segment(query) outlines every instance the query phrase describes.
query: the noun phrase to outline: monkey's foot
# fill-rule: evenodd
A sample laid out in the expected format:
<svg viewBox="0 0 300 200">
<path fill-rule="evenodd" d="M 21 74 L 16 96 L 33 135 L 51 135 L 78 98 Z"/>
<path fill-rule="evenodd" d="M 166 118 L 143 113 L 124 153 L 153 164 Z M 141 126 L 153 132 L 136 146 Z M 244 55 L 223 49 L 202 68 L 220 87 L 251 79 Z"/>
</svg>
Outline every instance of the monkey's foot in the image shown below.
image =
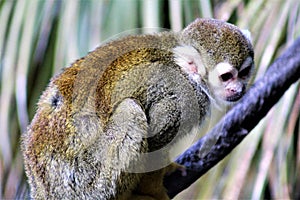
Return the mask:
<svg viewBox="0 0 300 200">
<path fill-rule="evenodd" d="M 187 174 L 185 166 L 181 165 L 177 163 L 174 162 L 172 163 L 165 168 L 164 167 L 165 171 L 165 175 L 169 175 L 175 171 L 177 170 L 181 171 L 181 175 L 183 176 L 187 176 L 185 175 Z"/>
</svg>

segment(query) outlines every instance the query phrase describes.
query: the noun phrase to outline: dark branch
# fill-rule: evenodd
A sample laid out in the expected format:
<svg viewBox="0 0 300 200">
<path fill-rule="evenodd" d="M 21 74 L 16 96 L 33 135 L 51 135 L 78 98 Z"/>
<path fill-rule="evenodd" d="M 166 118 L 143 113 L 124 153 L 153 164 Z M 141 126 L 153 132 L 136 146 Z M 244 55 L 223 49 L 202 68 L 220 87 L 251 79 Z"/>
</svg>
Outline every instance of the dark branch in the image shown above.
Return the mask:
<svg viewBox="0 0 300 200">
<path fill-rule="evenodd" d="M 298 38 L 290 48 L 285 51 L 269 68 L 263 77 L 254 84 L 240 102 L 224 116 L 224 117 L 206 136 L 202 138 L 181 155 L 177 158 L 176 162 L 182 165 L 185 165 L 187 169 L 187 174 L 183 177 L 181 171 L 176 171 L 165 178 L 165 185 L 171 198 L 188 187 L 231 152 L 259 122 L 278 101 L 289 87 L 299 79 L 300 75 L 300 38 Z M 206 144 L 213 144 L 209 151 L 206 150 Z"/>
</svg>

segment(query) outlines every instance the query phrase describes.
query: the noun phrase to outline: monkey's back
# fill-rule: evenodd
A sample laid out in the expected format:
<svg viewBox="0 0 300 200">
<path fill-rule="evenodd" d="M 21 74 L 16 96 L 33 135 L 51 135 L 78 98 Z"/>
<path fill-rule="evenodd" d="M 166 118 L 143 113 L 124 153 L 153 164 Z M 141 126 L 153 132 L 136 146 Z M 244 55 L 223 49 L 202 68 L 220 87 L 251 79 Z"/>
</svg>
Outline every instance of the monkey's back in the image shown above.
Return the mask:
<svg viewBox="0 0 300 200">
<path fill-rule="evenodd" d="M 198 126 L 206 112 L 209 105 L 208 99 L 198 83 L 190 79 L 174 61 L 172 49 L 178 44 L 175 34 L 164 33 L 160 35 L 135 36 L 115 41 L 102 46 L 63 70 L 60 74 L 54 77 L 41 98 L 38 111 L 28 131 L 23 137 L 23 149 L 26 160 L 27 172 L 31 182 L 35 186 L 32 190 L 36 197 L 62 197 L 66 194 L 62 191 L 68 191 L 67 197 L 111 197 L 113 191 L 121 192 L 137 184 L 138 176 L 113 170 L 112 165 L 107 159 L 107 154 L 104 150 L 109 148 L 113 141 L 105 142 L 105 131 L 114 111 L 125 99 L 132 99 L 139 104 L 147 118 L 148 134 L 145 139 L 147 151 L 154 151 L 166 146 L 190 131 L 194 126 Z M 83 187 L 86 193 L 80 193 Z M 142 147 L 136 151 L 144 151 Z M 102 183 L 107 185 L 104 187 L 100 187 Z"/>
<path fill-rule="evenodd" d="M 131 45 L 127 44 L 128 39 L 122 39 L 114 42 L 112 49 L 111 59 L 104 70 L 101 64 L 96 88 L 96 108 L 101 120 L 106 123 L 115 107 L 126 98 L 131 98 L 137 100 L 141 105 L 148 117 L 149 129 L 149 137 L 148 139 L 150 151 L 156 150 L 164 146 L 173 140 L 177 136 L 182 136 L 190 131 L 193 126 L 199 126 L 208 109 L 209 103 L 208 98 L 200 86 L 202 83 L 198 83 L 191 79 L 174 61 L 173 48 L 178 45 L 176 35 L 172 34 L 164 33 L 159 35 L 131 36 L 129 41 Z M 105 45 L 89 55 L 92 60 L 103 59 L 103 55 L 109 53 Z M 169 46 L 162 47 L 166 42 Z M 117 49 L 113 48 L 120 47 Z"/>
</svg>

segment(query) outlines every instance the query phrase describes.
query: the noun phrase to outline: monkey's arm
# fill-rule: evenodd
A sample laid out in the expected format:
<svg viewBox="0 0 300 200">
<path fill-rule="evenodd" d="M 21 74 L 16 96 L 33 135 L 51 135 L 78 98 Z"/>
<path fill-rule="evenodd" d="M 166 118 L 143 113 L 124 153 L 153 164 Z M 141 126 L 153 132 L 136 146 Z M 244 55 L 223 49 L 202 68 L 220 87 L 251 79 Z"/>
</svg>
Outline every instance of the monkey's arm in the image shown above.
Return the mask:
<svg viewBox="0 0 300 200">
<path fill-rule="evenodd" d="M 150 122 L 150 131 L 154 133 L 157 133 L 162 131 L 168 127 L 169 126 L 173 127 L 175 124 L 179 114 L 177 109 L 176 106 L 176 102 L 171 100 L 168 98 L 164 98 L 156 103 L 150 108 L 149 115 L 151 121 Z"/>
<path fill-rule="evenodd" d="M 160 100 L 153 105 L 151 107 L 149 111 L 149 119 L 150 117 L 149 123 L 150 135 L 148 136 L 149 146 L 150 150 L 156 150 L 162 148 L 160 145 L 162 143 L 166 144 L 170 142 L 173 138 L 172 139 L 171 135 L 178 130 L 176 130 L 179 124 L 180 112 L 177 106 L 177 104 L 176 100 L 167 97 Z"/>
</svg>

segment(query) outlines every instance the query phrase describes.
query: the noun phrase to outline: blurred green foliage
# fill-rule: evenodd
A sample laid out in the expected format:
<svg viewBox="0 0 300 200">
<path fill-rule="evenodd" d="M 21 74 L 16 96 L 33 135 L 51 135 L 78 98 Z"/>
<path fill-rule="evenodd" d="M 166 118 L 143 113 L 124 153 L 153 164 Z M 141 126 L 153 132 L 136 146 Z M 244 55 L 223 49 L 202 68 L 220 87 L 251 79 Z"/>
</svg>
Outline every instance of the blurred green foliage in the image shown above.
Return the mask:
<svg viewBox="0 0 300 200">
<path fill-rule="evenodd" d="M 251 31 L 255 50 L 256 74 L 255 79 L 261 77 L 272 61 L 300 35 L 300 0 L 294 0 L 231 0 L 227 1 L 217 0 L 211 1 L 203 0 L 91 0 L 0 0 L 0 7 L 0 109 L 0 128 L 1 132 L 0 149 L 0 199 L 22 197 L 27 191 L 27 186 L 24 174 L 19 138 L 34 115 L 38 98 L 53 74 L 59 72 L 61 68 L 68 65 L 86 54 L 107 39 L 126 30 L 145 27 L 160 27 L 179 31 L 187 24 L 198 17 L 212 17 L 228 21 Z M 220 163 L 187 190 L 178 195 L 175 199 L 243 199 L 276 198 L 281 199 L 300 198 L 300 147 L 299 124 L 300 95 L 298 82 L 289 89 L 281 100 L 230 156 Z"/>
</svg>

